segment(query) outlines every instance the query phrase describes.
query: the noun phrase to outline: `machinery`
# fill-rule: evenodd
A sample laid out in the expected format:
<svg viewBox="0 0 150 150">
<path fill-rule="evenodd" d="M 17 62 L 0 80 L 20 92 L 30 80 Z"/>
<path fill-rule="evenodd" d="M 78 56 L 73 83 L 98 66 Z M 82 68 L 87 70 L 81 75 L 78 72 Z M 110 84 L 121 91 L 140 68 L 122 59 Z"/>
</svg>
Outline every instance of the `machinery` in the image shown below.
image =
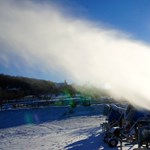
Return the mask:
<svg viewBox="0 0 150 150">
<path fill-rule="evenodd" d="M 145 110 L 141 110 L 137 109 L 131 105 L 127 105 L 126 107 L 121 106 L 121 107 L 114 104 L 108 104 L 110 105 L 105 105 L 104 112 L 107 117 L 106 122 L 102 124 L 103 134 L 104 132 L 103 141 L 106 143 L 111 147 L 116 147 L 120 141 L 121 145 L 122 145 L 122 142 L 128 142 L 132 143 L 133 142 L 139 145 L 137 146 L 140 148 L 144 146 L 148 148 L 150 145 L 150 112 Z"/>
</svg>

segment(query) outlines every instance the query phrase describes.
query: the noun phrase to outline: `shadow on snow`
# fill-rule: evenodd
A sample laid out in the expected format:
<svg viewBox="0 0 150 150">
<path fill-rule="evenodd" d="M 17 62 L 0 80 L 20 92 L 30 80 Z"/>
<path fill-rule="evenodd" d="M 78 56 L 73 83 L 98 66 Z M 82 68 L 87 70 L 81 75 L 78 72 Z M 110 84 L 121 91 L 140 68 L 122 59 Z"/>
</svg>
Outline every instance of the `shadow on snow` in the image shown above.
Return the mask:
<svg viewBox="0 0 150 150">
<path fill-rule="evenodd" d="M 95 131 L 92 131 L 95 133 L 88 137 L 88 138 L 77 141 L 66 146 L 65 149 L 70 150 L 80 150 L 78 149 L 83 150 L 88 150 L 86 149 L 93 150 L 99 150 L 103 149 L 102 150 L 106 149 L 110 149 L 110 147 L 108 147 L 108 145 L 104 143 L 102 139 L 102 135 L 100 131 L 96 133 Z M 111 150 L 118 150 L 117 146 L 116 148 L 111 148 Z M 97 128 L 97 132 L 98 131 L 99 128 Z M 96 129 L 92 129 L 94 130 Z M 90 132 L 92 132 L 91 130 Z"/>
<path fill-rule="evenodd" d="M 69 117 L 78 116 L 87 116 L 96 115 L 100 114 L 99 107 L 101 108 L 101 106 L 95 106 L 85 107 L 81 106 L 77 107 L 71 112 L 72 111 L 70 107 L 66 106 L 56 107 L 58 106 L 50 106 L 52 107 L 42 108 L 23 109 L 14 110 L 2 111 L 0 111 L 0 129 L 12 127 L 14 127 L 27 124 L 40 124 L 46 122 L 52 122 L 50 121 L 65 119 Z"/>
<path fill-rule="evenodd" d="M 14 127 L 27 124 L 40 124 L 46 122 L 50 122 L 56 120 L 57 120 L 61 117 L 64 112 L 68 111 L 69 108 L 67 107 L 60 107 L 58 112 L 58 108 L 56 107 L 49 107 L 45 108 L 41 108 L 25 109 L 12 110 L 4 111 L 0 111 L 0 129 L 12 127 Z"/>
</svg>

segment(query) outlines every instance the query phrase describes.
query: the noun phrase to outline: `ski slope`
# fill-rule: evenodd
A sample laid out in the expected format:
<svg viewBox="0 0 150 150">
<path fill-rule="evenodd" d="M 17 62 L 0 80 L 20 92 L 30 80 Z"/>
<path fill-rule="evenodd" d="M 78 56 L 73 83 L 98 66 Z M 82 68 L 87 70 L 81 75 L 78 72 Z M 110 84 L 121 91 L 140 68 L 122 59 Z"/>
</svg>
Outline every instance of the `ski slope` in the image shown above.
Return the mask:
<svg viewBox="0 0 150 150">
<path fill-rule="evenodd" d="M 89 107 L 78 106 L 72 110 L 70 107 L 53 107 L 33 109 L 12 110 L 6 111 L 0 111 L 0 150 L 93 150 L 110 149 L 107 144 L 103 143 L 102 139 L 102 135 L 100 125 L 100 123 L 104 122 L 105 118 L 101 114 L 103 109 L 102 105 L 93 105 Z M 127 146 L 122 149 L 132 149 L 131 146 Z M 112 148 L 115 149 L 120 149 L 118 148 Z"/>
</svg>

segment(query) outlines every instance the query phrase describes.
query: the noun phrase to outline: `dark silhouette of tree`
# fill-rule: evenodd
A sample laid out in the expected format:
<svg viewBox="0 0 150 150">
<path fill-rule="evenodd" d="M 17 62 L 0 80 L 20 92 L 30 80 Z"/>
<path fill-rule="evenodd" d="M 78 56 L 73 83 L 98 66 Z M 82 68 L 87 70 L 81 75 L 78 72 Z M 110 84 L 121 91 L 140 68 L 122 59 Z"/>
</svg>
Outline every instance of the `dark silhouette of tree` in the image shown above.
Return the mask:
<svg viewBox="0 0 150 150">
<path fill-rule="evenodd" d="M 67 84 L 67 81 L 65 85 L 64 83 L 64 86 L 58 87 L 55 85 L 57 84 L 51 81 L 42 80 L 30 78 L 25 77 L 13 76 L 8 75 L 0 74 L 0 100 L 11 100 L 15 99 L 18 100 L 24 97 L 24 96 L 33 95 L 37 97 L 40 97 L 40 95 L 48 94 L 50 99 L 53 94 L 57 95 L 61 93 L 61 94 L 65 94 L 68 93 L 68 95 L 73 96 L 76 92 L 74 88 L 70 85 Z"/>
</svg>

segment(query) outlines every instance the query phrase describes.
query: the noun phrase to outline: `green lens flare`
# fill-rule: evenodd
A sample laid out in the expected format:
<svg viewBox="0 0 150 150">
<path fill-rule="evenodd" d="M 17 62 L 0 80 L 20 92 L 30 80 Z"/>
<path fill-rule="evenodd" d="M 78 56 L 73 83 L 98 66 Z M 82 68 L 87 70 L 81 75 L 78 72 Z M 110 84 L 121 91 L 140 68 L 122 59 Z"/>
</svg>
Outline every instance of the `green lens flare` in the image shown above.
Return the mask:
<svg viewBox="0 0 150 150">
<path fill-rule="evenodd" d="M 25 123 L 28 124 L 33 124 L 34 123 L 33 120 L 33 116 L 30 114 L 25 114 L 24 119 L 25 119 Z"/>
</svg>

